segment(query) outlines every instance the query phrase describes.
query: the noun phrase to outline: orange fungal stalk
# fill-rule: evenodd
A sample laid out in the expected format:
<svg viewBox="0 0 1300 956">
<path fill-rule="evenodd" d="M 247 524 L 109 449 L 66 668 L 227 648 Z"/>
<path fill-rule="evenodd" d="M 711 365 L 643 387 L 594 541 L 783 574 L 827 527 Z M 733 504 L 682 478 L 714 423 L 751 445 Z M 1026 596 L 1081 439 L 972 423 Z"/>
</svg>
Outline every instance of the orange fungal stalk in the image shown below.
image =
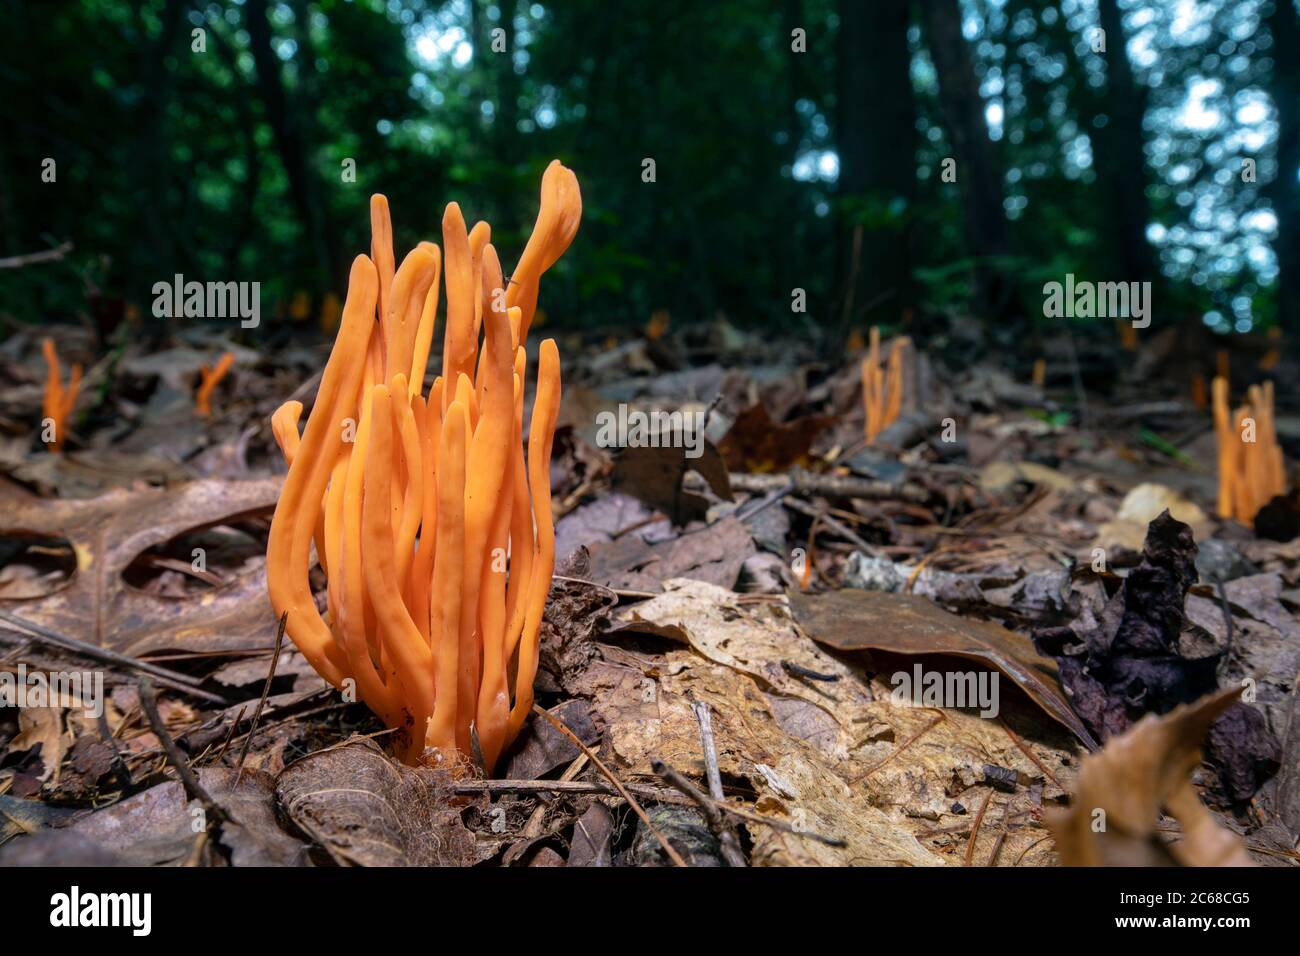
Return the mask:
<svg viewBox="0 0 1300 956">
<path fill-rule="evenodd" d="M 912 344 L 907 336 L 898 338 L 891 345 L 887 369 L 881 364 L 879 328 L 873 326 L 870 331 L 870 342 L 868 356 L 862 361 L 861 370 L 865 416 L 865 438 L 868 443 L 872 443 L 880 432 L 896 421 L 901 410 L 903 387 L 905 350 Z"/>
<path fill-rule="evenodd" d="M 1274 420 L 1274 389 L 1271 380 L 1248 388 L 1246 403 L 1230 413 L 1228 381 L 1224 376 L 1215 376 L 1212 385 L 1212 401 L 1217 447 L 1218 469 L 1218 513 L 1222 518 L 1251 523 L 1260 509 L 1274 497 L 1287 492 L 1287 477 L 1283 453 L 1277 441 Z"/>
<path fill-rule="evenodd" d="M 47 366 L 47 376 L 42 406 L 45 427 L 52 427 L 52 437 L 45 443 L 52 453 L 60 453 L 65 433 L 66 423 L 75 405 L 82 378 L 82 365 L 73 364 L 67 388 L 63 387 L 56 347 L 52 339 L 47 337 L 42 342 L 42 350 Z"/>
<path fill-rule="evenodd" d="M 553 339 L 540 346 L 537 386 L 525 456 L 523 423 L 527 333 L 536 310 L 539 280 L 571 244 L 582 214 L 577 178 L 556 160 L 543 176 L 541 207 L 533 233 L 507 284 L 486 222 L 469 229 L 455 202 L 445 208 L 442 248 L 423 241 L 398 264 L 393 252 L 389 206 L 382 195 L 371 198 L 371 253 L 354 261 L 338 333 L 307 425 L 299 438 L 300 403 L 287 401 L 272 417 L 273 432 L 290 468 L 271 527 L 267 558 L 269 595 L 277 616 L 288 611 L 287 633 L 318 672 L 337 688 L 354 691 L 397 735 L 402 760 L 461 766 L 472 759 L 489 772 L 521 730 L 532 708 L 542 618 L 555 563 L 549 468 L 560 397 L 559 352 Z M 441 280 L 446 287 L 441 373 L 425 388 Z M 313 549 L 328 579 L 325 616 L 319 612 L 307 579 Z"/>
<path fill-rule="evenodd" d="M 195 409 L 197 414 L 203 417 L 211 416 L 211 397 L 217 386 L 227 375 L 234 363 L 235 357 L 232 352 L 225 352 L 218 361 L 215 367 L 210 367 L 205 364 L 200 368 L 201 380 L 195 395 Z"/>
</svg>

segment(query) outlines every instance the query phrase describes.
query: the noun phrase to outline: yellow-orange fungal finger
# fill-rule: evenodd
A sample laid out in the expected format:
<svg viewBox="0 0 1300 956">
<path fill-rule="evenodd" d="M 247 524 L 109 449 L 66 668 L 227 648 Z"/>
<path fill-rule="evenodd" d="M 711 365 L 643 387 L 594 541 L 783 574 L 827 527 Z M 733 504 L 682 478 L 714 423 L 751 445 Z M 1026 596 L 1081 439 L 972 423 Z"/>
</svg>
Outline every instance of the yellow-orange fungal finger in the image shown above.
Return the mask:
<svg viewBox="0 0 1300 956">
<path fill-rule="evenodd" d="M 1230 519 L 1234 515 L 1233 474 L 1233 463 L 1235 459 L 1231 444 L 1228 399 L 1228 382 L 1221 376 L 1216 376 L 1212 383 L 1212 406 L 1217 445 L 1218 475 L 1218 513 L 1221 518 Z"/>
<path fill-rule="evenodd" d="M 510 563 L 506 598 L 507 622 L 504 658 L 508 663 L 515 652 L 523 627 L 526 604 L 526 595 L 534 549 L 533 518 L 522 440 L 522 424 L 524 389 L 524 353 L 521 347 L 517 352 L 515 379 L 515 423 L 511 446 L 512 468 L 511 476 L 513 501 L 511 522 Z"/>
<path fill-rule="evenodd" d="M 473 273 L 473 289 L 477 290 L 481 284 L 481 262 L 483 249 L 490 241 L 491 230 L 489 224 L 483 221 L 478 221 L 470 231 L 469 240 Z M 472 338 L 476 345 L 479 339 L 482 325 L 482 300 L 476 296 Z"/>
<path fill-rule="evenodd" d="M 466 409 L 455 400 L 445 412 L 439 448 L 437 541 L 431 593 L 431 635 L 436 647 L 434 655 L 438 661 L 434 713 L 429 726 L 428 744 L 442 751 L 445 760 L 452 761 L 457 744 L 459 634 L 464 566 L 463 562 L 467 424 Z"/>
<path fill-rule="evenodd" d="M 202 416 L 207 416 L 211 414 L 211 397 L 217 386 L 226 376 L 234 363 L 235 357 L 232 352 L 225 352 L 213 369 L 205 365 L 201 369 L 201 381 L 196 393 L 195 399 L 196 411 Z"/>
<path fill-rule="evenodd" d="M 461 715 L 457 741 L 465 752 L 469 752 L 468 727 L 478 711 L 477 700 L 483 667 L 498 667 L 504 632 L 504 621 L 491 639 L 481 634 L 477 646 L 474 641 L 475 624 L 480 607 L 479 597 L 488 561 L 489 542 L 497 512 L 504 500 L 513 422 L 513 376 L 514 354 L 507 316 L 499 295 L 503 277 L 495 249 L 489 243 L 483 250 L 481 275 L 485 339 L 480 364 L 484 371 L 484 397 L 467 455 L 467 480 L 465 492 L 465 580 L 462 588 L 460 676 L 458 698 Z"/>
<path fill-rule="evenodd" d="M 408 613 L 399 593 L 395 557 L 390 540 L 390 473 L 394 459 L 394 410 L 388 386 L 378 385 L 372 390 L 373 418 L 366 467 L 363 513 L 363 553 L 366 584 L 371 593 L 378 627 L 383 646 L 391 655 L 405 691 L 404 702 L 411 712 L 414 722 L 411 731 L 413 753 L 422 752 L 427 721 L 433 710 L 434 691 L 430 651 Z"/>
<path fill-rule="evenodd" d="M 301 402 L 292 400 L 282 404 L 272 415 L 272 433 L 288 467 L 293 465 L 300 443 L 298 425 L 303 407 Z"/>
<path fill-rule="evenodd" d="M 436 536 L 438 501 L 437 464 L 439 443 L 442 430 L 442 380 L 439 376 L 432 385 L 425 406 L 425 431 L 422 437 L 422 461 L 424 500 L 419 542 L 411 570 L 412 615 L 422 614 L 416 621 L 426 639 L 433 643 L 429 619 L 429 608 Z"/>
<path fill-rule="evenodd" d="M 581 195 L 576 176 L 556 159 L 549 165 L 543 176 L 539 213 L 526 247 L 512 275 L 512 283 L 508 291 L 507 306 L 521 306 L 522 318 L 518 342 L 525 341 L 535 312 L 540 278 L 564 253 L 573 240 L 581 220 L 582 206 Z"/>
<path fill-rule="evenodd" d="M 551 511 L 550 460 L 561 392 L 558 350 L 552 338 L 541 343 L 537 389 L 529 436 L 528 467 L 537 532 L 537 545 L 528 588 L 525 622 L 519 646 L 515 701 L 510 716 L 507 743 L 516 736 L 527 718 L 533 703 L 533 682 L 536 676 L 539 648 L 539 636 L 543 613 L 553 574 L 555 557 L 554 525 Z"/>
<path fill-rule="evenodd" d="M 343 404 L 354 396 L 363 371 L 361 360 L 373 321 L 378 285 L 374 264 L 362 255 L 353 262 L 340 330 L 321 378 L 314 409 L 310 416 L 293 465 L 289 469 L 271 526 L 267 556 L 268 589 L 276 615 L 288 613 L 287 633 L 316 670 L 330 683 L 339 687 L 348 668 L 317 608 L 308 581 L 309 550 L 326 485 L 342 446 L 341 419 L 352 411 Z"/>
<path fill-rule="evenodd" d="M 343 547 L 335 574 L 340 580 L 341 596 L 339 625 L 360 693 L 368 704 L 372 698 L 383 700 L 388 712 L 375 708 L 390 726 L 402 726 L 402 721 L 398 715 L 403 689 L 390 660 L 372 650 L 370 636 L 375 633 L 374 614 L 365 582 L 364 563 L 367 554 L 363 549 L 363 505 L 365 472 L 373 414 L 372 386 L 363 391 L 359 422 L 356 426 L 344 482 L 344 498 L 342 506 Z M 376 325 L 373 334 L 377 339 L 380 332 Z"/>
<path fill-rule="evenodd" d="M 437 246 L 430 243 L 429 248 L 433 261 L 432 281 L 426 294 L 420 317 L 414 344 L 408 384 L 409 393 L 413 396 L 422 393 L 424 382 L 427 372 L 428 359 L 436 323 L 436 315 L 439 299 L 439 279 L 441 267 L 441 250 Z"/>
<path fill-rule="evenodd" d="M 423 455 L 419 432 L 408 396 L 405 375 L 394 375 L 391 385 L 391 400 L 395 415 L 394 423 L 401 440 L 401 455 L 407 466 L 408 475 L 403 501 L 394 503 L 394 508 L 401 507 L 399 529 L 396 539 L 396 566 L 398 587 L 407 581 L 409 570 L 414 554 L 414 548 L 423 509 Z"/>
<path fill-rule="evenodd" d="M 444 280 L 447 298 L 446 327 L 444 333 L 443 374 L 444 381 L 455 384 L 461 374 L 473 375 L 477 341 L 474 335 L 475 321 L 475 303 L 474 270 L 468 236 L 463 217 L 457 204 L 452 203 L 447 206 L 443 219 Z M 443 398 L 447 404 L 458 396 L 449 391 Z"/>
<path fill-rule="evenodd" d="M 386 332 L 386 364 L 384 381 L 390 381 L 393 375 L 401 373 L 405 380 L 411 369 L 418 328 L 430 286 L 438 272 L 434 256 L 423 248 L 417 247 L 406 256 L 396 274 L 393 285 L 392 299 Z"/>
<path fill-rule="evenodd" d="M 463 373 L 457 378 L 454 396 L 455 400 L 460 401 L 465 407 L 470 425 L 471 433 L 477 428 L 479 412 L 475 391 L 468 375 Z"/>
<path fill-rule="evenodd" d="M 395 262 L 391 216 L 388 201 L 383 194 L 373 194 L 370 201 L 371 233 L 371 256 L 376 269 L 379 283 L 376 306 L 376 311 L 385 335 L 387 334 L 388 316 L 395 273 Z"/>
</svg>

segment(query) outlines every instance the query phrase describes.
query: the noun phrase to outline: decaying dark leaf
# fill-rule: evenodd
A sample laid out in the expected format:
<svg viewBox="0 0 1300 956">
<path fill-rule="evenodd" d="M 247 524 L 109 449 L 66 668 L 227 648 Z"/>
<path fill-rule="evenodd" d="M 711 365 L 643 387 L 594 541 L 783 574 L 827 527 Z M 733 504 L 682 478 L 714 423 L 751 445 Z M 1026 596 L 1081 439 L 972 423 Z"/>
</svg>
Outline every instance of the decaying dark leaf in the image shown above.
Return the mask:
<svg viewBox="0 0 1300 956">
<path fill-rule="evenodd" d="M 690 470 L 700 474 L 718 497 L 729 500 L 732 496 L 727 468 L 718 450 L 700 435 L 701 455 L 690 458 L 686 447 L 630 447 L 621 451 L 613 467 L 612 481 L 614 489 L 637 498 L 656 510 L 666 514 L 678 525 L 703 518 L 709 505 L 706 499 L 683 488 L 683 479 Z"/>
<path fill-rule="evenodd" d="M 1108 741 L 1104 749 L 1085 758 L 1080 769 L 1071 809 L 1053 812 L 1046 817 L 1063 864 L 1081 866 L 1153 866 L 1157 865 L 1222 866 L 1250 865 L 1251 861 L 1239 838 L 1216 822 L 1198 798 L 1189 777 L 1200 759 L 1200 745 L 1211 725 L 1236 701 L 1241 689 L 1229 689 L 1179 707 L 1164 716 L 1147 715 L 1126 732 Z M 1169 846 L 1155 837 L 1160 807 L 1164 806 L 1183 826 L 1183 840 Z"/>
<path fill-rule="evenodd" d="M 731 471 L 749 471 L 759 473 L 779 472 L 796 465 L 805 466 L 810 464 L 809 452 L 813 442 L 821 432 L 835 422 L 835 417 L 824 415 L 809 415 L 787 423 L 773 422 L 765 406 L 760 402 L 741 412 L 726 435 L 719 444 L 719 450 Z"/>
<path fill-rule="evenodd" d="M 1142 714 L 1162 714 L 1214 691 L 1218 683 L 1217 670 L 1222 653 L 1191 659 L 1180 653 L 1179 636 L 1184 628 L 1186 595 L 1199 576 L 1195 564 L 1197 550 L 1191 528 L 1165 511 L 1150 523 L 1140 564 L 1131 571 L 1105 606 L 1096 625 L 1079 630 L 1068 625 L 1042 629 L 1034 633 L 1035 646 L 1058 659 L 1062 679 L 1076 711 L 1089 728 L 1104 740 L 1126 731 Z M 1248 705 L 1239 703 L 1224 716 L 1225 724 L 1212 735 L 1211 754 L 1222 773 L 1225 791 L 1233 801 L 1247 800 L 1276 768 L 1277 743 L 1259 714 L 1240 713 Z"/>
<path fill-rule="evenodd" d="M 44 865 L 90 866 L 111 864 L 131 866 L 176 865 L 189 858 L 204 827 L 212 827 L 212 822 L 199 815 L 199 804 L 189 801 L 180 782 L 164 782 L 111 806 L 80 817 L 64 831 L 40 833 L 14 842 L 0 862 L 21 866 L 30 859 Z M 270 777 L 260 772 L 246 770 L 237 784 L 236 770 L 220 767 L 199 769 L 199 782 L 232 819 L 220 825 L 221 846 L 234 866 L 295 866 L 307 863 L 305 846 L 278 827 L 272 810 Z"/>
<path fill-rule="evenodd" d="M 820 594 L 791 594 L 791 607 L 797 621 L 813 640 L 840 651 L 881 651 L 911 656 L 948 655 L 977 660 L 1010 678 L 1051 717 L 1072 732 L 1088 747 L 1095 749 L 1096 741 L 1079 719 L 1060 690 L 1055 667 L 1035 653 L 1030 640 L 996 624 L 954 616 L 926 599 L 912 595 L 848 589 Z"/>
</svg>

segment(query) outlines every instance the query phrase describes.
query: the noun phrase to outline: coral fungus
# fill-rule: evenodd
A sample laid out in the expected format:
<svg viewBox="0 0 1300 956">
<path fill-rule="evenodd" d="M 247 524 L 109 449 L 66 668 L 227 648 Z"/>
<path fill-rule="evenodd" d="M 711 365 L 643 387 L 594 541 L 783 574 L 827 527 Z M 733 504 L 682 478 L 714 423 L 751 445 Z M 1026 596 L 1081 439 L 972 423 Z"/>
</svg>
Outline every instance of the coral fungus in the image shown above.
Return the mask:
<svg viewBox="0 0 1300 956">
<path fill-rule="evenodd" d="M 532 708 L 541 621 L 555 563 L 548 466 L 560 399 L 560 357 L 554 340 L 541 342 L 527 453 L 523 443 L 525 343 L 537 307 L 539 280 L 571 244 L 582 214 L 577 178 L 556 160 L 544 172 L 540 213 L 525 250 L 507 285 L 486 222 L 469 231 L 455 202 L 443 215 L 443 247 L 423 241 L 396 267 L 387 200 L 371 198 L 372 256 L 358 256 L 352 267 L 339 330 L 301 439 L 297 427 L 303 405 L 287 401 L 273 416 L 273 432 L 290 467 L 273 521 L 267 555 L 269 592 L 276 615 L 288 612 L 287 632 L 316 670 L 333 685 L 354 693 L 399 734 L 402 759 L 450 764 L 480 756 L 488 772 L 518 733 Z M 424 383 L 443 273 L 447 304 L 441 372 L 426 391 Z M 312 542 L 328 581 L 326 618 L 319 613 L 308 580 Z"/>
</svg>

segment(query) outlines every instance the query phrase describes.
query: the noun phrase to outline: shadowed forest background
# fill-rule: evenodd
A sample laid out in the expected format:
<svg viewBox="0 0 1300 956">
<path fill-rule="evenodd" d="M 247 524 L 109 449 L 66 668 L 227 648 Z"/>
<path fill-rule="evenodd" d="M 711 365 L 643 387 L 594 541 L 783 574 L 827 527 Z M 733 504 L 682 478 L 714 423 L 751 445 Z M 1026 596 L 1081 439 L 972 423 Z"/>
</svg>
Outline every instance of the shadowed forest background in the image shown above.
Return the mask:
<svg viewBox="0 0 1300 956">
<path fill-rule="evenodd" d="M 0 69 L 7 91 L 0 115 L 0 258 L 71 248 L 31 267 L 0 269 L 0 324 L 92 320 L 101 336 L 152 322 L 150 287 L 177 274 L 202 281 L 259 281 L 275 335 L 331 315 L 352 254 L 368 249 L 367 197 L 376 190 L 390 196 L 400 249 L 437 234 L 441 208 L 451 198 L 495 225 L 494 240 L 512 262 L 536 211 L 536 181 L 554 156 L 578 171 L 586 209 L 583 233 L 548 285 L 544 308 L 562 329 L 641 325 L 661 309 L 679 326 L 722 316 L 741 328 L 800 325 L 824 348 L 837 348 L 852 329 L 918 323 L 943 312 L 973 314 L 993 329 L 1042 331 L 1042 285 L 1070 273 L 1093 281 L 1154 280 L 1155 323 L 1204 325 L 1219 333 L 1258 333 L 1276 323 L 1300 332 L 1296 230 L 1300 208 L 1300 27 L 1292 0 L 795 0 L 617 5 L 600 2 L 303 0 L 214 3 L 144 0 L 33 3 L 5 0 Z M 792 312 L 792 289 L 806 290 L 807 312 Z M 42 179 L 46 159 L 55 160 L 54 183 Z"/>
</svg>

